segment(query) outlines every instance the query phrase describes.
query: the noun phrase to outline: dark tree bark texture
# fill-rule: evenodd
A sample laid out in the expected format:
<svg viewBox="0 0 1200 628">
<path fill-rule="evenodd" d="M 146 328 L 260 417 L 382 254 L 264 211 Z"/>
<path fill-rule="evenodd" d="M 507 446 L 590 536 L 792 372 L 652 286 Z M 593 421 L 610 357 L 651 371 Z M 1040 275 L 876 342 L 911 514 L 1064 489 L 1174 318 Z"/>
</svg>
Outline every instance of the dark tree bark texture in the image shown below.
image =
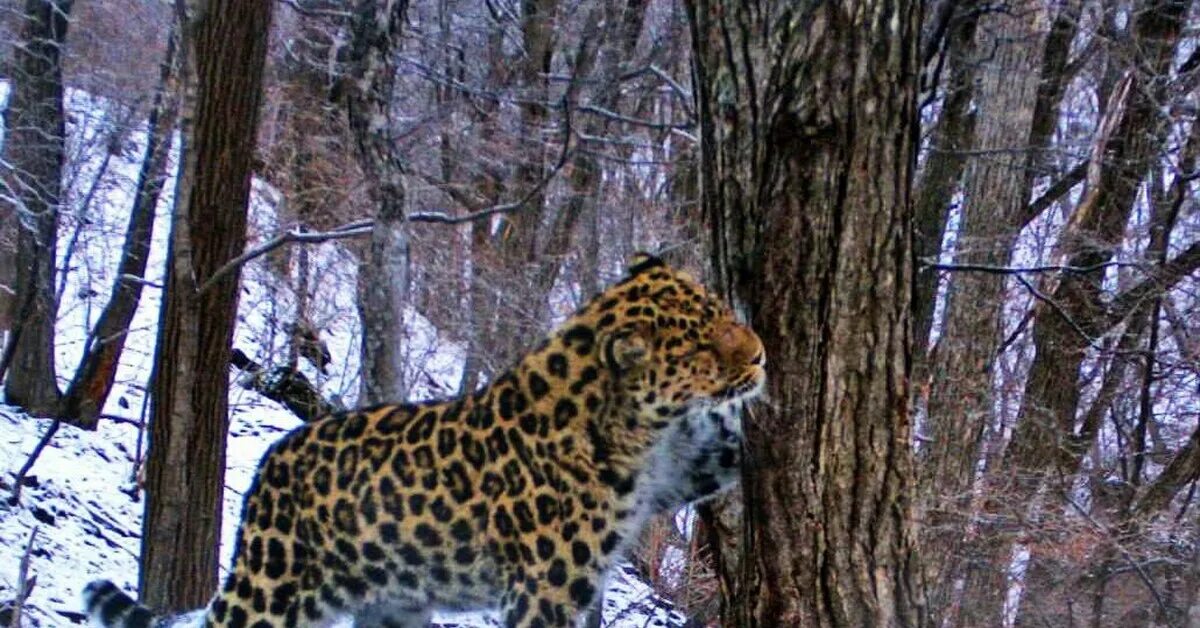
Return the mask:
<svg viewBox="0 0 1200 628">
<path fill-rule="evenodd" d="M 768 403 L 757 405 L 747 418 L 742 564 L 720 564 L 725 626 L 911 626 L 925 623 L 913 517 L 914 474 L 909 410 L 912 177 L 915 159 L 918 5 L 912 2 L 805 2 L 747 3 L 693 0 L 688 5 L 696 51 L 696 83 L 702 135 L 702 201 L 711 223 L 718 283 L 734 295 L 768 348 Z"/>
<path fill-rule="evenodd" d="M 0 207 L 0 219 L 17 224 L 13 297 L 9 302 L 12 334 L 5 362 L 9 367 L 5 390 L 6 402 L 22 406 L 36 414 L 50 415 L 56 413 L 59 395 L 56 379 L 54 335 L 57 307 L 55 300 L 56 237 L 65 155 L 65 128 L 61 52 L 66 40 L 72 0 L 27 0 L 24 4 L 23 23 L 19 44 L 14 47 L 12 92 L 5 115 L 3 198 L 10 199 Z"/>
<path fill-rule="evenodd" d="M 237 301 L 238 273 L 234 271 L 201 293 L 205 280 L 242 251 L 246 237 L 246 219 L 263 72 L 272 5 L 271 1 L 211 0 L 188 4 L 188 17 L 182 29 L 184 161 L 178 186 L 152 388 L 151 443 L 146 482 L 147 497 L 140 579 L 142 601 L 160 611 L 178 611 L 202 606 L 216 590 L 227 426 L 228 365 Z"/>
</svg>

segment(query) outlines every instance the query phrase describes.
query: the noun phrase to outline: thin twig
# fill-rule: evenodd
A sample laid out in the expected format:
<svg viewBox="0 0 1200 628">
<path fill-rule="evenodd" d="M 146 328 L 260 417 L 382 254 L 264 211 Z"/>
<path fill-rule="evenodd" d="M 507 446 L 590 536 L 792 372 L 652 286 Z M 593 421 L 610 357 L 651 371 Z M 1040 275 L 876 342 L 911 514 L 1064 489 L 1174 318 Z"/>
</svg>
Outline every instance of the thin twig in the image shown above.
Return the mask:
<svg viewBox="0 0 1200 628">
<path fill-rule="evenodd" d="M 1139 578 L 1145 585 L 1155 600 L 1161 612 L 1166 616 L 1169 612 L 1165 602 L 1153 582 L 1140 564 L 1136 562 L 1130 553 L 1126 550 L 1115 532 L 1094 518 L 1065 492 L 1061 492 L 1062 498 L 1066 501 L 1084 518 L 1099 531 L 1103 532 L 1111 538 L 1114 546 L 1124 559 L 1136 572 Z"/>
<path fill-rule="evenodd" d="M 10 624 L 11 628 L 21 628 L 21 618 L 24 605 L 31 591 L 33 585 L 29 580 L 28 575 L 32 554 L 33 546 L 40 527 L 35 525 L 31 531 L 28 542 L 19 564 L 17 588 Z"/>
<path fill-rule="evenodd" d="M 1034 273 L 1061 272 L 1073 274 L 1083 274 L 1100 271 L 1112 267 L 1141 267 L 1140 263 L 1132 262 L 1110 261 L 1088 266 L 1050 265 L 1019 267 L 964 263 L 939 263 L 930 258 L 920 259 L 921 267 L 941 271 L 968 272 L 981 272 L 991 274 L 1018 275 L 1024 273 Z"/>
<path fill-rule="evenodd" d="M 662 130 L 681 129 L 692 129 L 695 125 L 691 122 L 676 123 L 670 122 L 660 122 L 642 119 L 624 115 L 598 106 L 589 104 L 580 106 L 576 109 L 580 112 L 599 116 L 611 120 L 622 123 L 646 128 Z"/>
<path fill-rule="evenodd" d="M 1025 277 L 1018 273 L 1013 275 L 1036 299 L 1048 305 L 1076 332 L 1093 348 L 1098 349 L 1103 349 L 1071 316 L 1068 312 L 1051 297 L 1046 295 L 1039 290 L 1030 282 Z"/>
</svg>

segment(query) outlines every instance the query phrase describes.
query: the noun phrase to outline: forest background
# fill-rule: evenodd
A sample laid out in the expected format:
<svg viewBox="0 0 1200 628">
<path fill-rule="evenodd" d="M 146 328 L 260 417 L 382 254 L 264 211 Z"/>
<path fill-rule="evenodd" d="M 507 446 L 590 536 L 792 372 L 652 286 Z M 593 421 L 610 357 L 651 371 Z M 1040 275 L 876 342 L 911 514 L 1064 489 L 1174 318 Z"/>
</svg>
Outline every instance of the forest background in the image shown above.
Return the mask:
<svg viewBox="0 0 1200 628">
<path fill-rule="evenodd" d="M 160 609 L 197 607 L 215 590 L 230 402 L 244 388 L 281 404 L 302 421 L 345 405 L 469 391 L 501 370 L 542 332 L 617 276 L 634 250 L 659 250 L 730 297 L 768 344 L 771 380 L 766 401 L 747 414 L 744 490 L 698 509 L 683 527 L 668 517 L 654 526 L 632 562 L 640 576 L 700 625 L 1196 625 L 1200 620 L 1200 314 L 1200 213 L 1196 207 L 1200 10 L 1192 1 L 1064 0 L 746 3 L 712 0 L 238 1 L 7 0 L 0 5 L 5 108 L 0 173 L 0 367 L 6 403 L 47 421 L 44 437 L 122 419 L 144 427 L 152 448 L 142 475 L 147 496 L 141 578 L 143 599 Z M 455 382 L 428 374 L 427 325 L 456 347 Z M 153 346 L 125 343 L 146 301 L 154 301 Z M 138 387 L 153 403 L 132 419 L 112 391 Z M 155 369 L 128 369 L 133 354 L 152 357 Z M 18 609 L 29 584 L 22 576 L 10 594 Z M 27 470 L 11 469 L 14 504 Z M 170 249 L 152 254 L 156 229 Z"/>
</svg>

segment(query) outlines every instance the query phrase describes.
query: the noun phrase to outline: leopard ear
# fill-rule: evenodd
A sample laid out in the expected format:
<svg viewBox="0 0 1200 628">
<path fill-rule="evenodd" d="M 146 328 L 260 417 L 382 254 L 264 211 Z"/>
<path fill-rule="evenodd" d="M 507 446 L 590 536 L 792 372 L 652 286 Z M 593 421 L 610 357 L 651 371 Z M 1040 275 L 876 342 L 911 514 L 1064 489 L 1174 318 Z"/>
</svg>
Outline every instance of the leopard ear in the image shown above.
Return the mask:
<svg viewBox="0 0 1200 628">
<path fill-rule="evenodd" d="M 634 253 L 627 264 L 627 274 L 631 277 L 638 275 L 640 273 L 653 268 L 666 266 L 666 263 L 660 258 L 650 253 L 642 251 Z"/>
<path fill-rule="evenodd" d="M 644 335 L 631 330 L 613 333 L 604 340 L 602 358 L 605 364 L 614 374 L 621 375 L 637 369 L 646 363 L 650 354 L 650 342 Z"/>
</svg>

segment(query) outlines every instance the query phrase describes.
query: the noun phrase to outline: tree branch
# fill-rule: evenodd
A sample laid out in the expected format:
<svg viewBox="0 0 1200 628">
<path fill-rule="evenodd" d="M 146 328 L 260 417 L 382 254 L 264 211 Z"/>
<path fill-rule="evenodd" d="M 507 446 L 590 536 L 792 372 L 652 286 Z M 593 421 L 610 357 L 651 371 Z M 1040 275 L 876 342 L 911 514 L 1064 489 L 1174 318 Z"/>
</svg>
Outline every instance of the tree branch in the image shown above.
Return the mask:
<svg viewBox="0 0 1200 628">
<path fill-rule="evenodd" d="M 61 422 L 57 419 L 53 421 L 35 447 L 26 461 L 16 475 L 14 481 L 12 492 L 8 501 L 9 505 L 16 505 L 19 503 L 21 492 L 24 482 L 26 476 L 42 452 L 59 429 Z"/>
<path fill-rule="evenodd" d="M 1145 570 L 1122 544 L 1118 534 L 1098 521 L 1075 501 L 1070 495 L 1064 491 L 1059 494 L 1063 499 L 1072 506 L 1074 510 L 1088 521 L 1091 525 L 1111 538 L 1113 545 L 1127 563 L 1132 567 L 1155 600 L 1159 608 L 1164 614 L 1169 611 L 1160 593 Z"/>
<path fill-rule="evenodd" d="M 375 223 L 373 219 L 359 219 L 324 232 L 307 232 L 296 226 L 258 246 L 248 250 L 225 264 L 200 285 L 198 292 L 202 294 L 211 288 L 223 278 L 246 263 L 289 243 L 319 243 L 334 240 L 365 236 L 371 234 Z M 409 214 L 405 219 L 409 222 L 420 222 L 455 225 L 465 223 L 520 209 L 544 189 L 563 168 L 570 153 L 571 124 L 570 109 L 564 105 L 562 149 L 554 166 L 540 181 L 516 201 L 478 210 L 456 218 L 440 212 L 426 212 Z"/>
<path fill-rule="evenodd" d="M 1043 194 L 1028 205 L 1023 212 L 1021 220 L 1022 225 L 1028 224 L 1052 204 L 1058 200 L 1086 178 L 1089 166 L 1091 160 L 1084 160 L 1075 166 L 1058 180 L 1049 186 Z"/>
<path fill-rule="evenodd" d="M 1113 267 L 1141 267 L 1143 264 L 1132 262 L 1110 261 L 1088 266 L 1050 265 L 1023 267 L 1015 267 L 978 264 L 939 263 L 930 258 L 920 260 L 922 267 L 942 271 L 965 272 L 981 272 L 991 274 L 1014 275 L 1030 273 L 1063 272 L 1073 274 L 1084 274 L 1098 271 Z"/>
<path fill-rule="evenodd" d="M 1026 278 L 1020 274 L 1014 274 L 1015 278 L 1039 301 L 1047 305 L 1057 314 L 1077 333 L 1092 347 L 1100 350 L 1101 348 L 1094 338 L 1058 303 L 1050 296 L 1044 294 Z"/>
<path fill-rule="evenodd" d="M 1155 270 L 1152 276 L 1115 297 L 1108 308 L 1107 314 L 1102 317 L 1101 329 L 1108 329 L 1125 319 L 1143 301 L 1157 292 L 1168 290 L 1181 280 L 1200 268 L 1200 239 L 1181 253 Z"/>
<path fill-rule="evenodd" d="M 198 292 L 202 294 L 208 290 L 226 276 L 248 262 L 291 242 L 318 243 L 338 239 L 357 237 L 370 234 L 373 227 L 373 220 L 364 219 L 344 224 L 326 232 L 304 232 L 297 226 L 256 247 L 249 250 L 228 262 L 211 275 L 199 288 Z"/>
<path fill-rule="evenodd" d="M 1171 461 L 1153 482 L 1149 484 L 1134 508 L 1134 514 L 1138 517 L 1147 517 L 1165 508 L 1178 491 L 1188 484 L 1200 478 L 1200 427 L 1196 428 L 1185 445 L 1179 450 Z"/>
</svg>

